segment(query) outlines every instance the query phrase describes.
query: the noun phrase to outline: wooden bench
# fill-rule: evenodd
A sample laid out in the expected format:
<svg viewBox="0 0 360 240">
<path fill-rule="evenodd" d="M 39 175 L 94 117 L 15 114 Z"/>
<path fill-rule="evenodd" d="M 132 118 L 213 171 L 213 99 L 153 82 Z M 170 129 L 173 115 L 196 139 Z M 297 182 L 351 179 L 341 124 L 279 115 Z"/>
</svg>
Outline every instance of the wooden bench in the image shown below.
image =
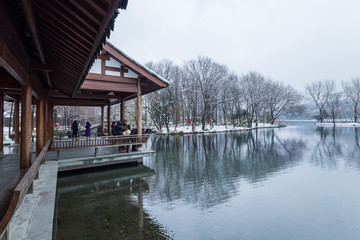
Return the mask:
<svg viewBox="0 0 360 240">
<path fill-rule="evenodd" d="M 10 203 L 8 208 L 5 214 L 0 223 L 0 240 L 4 240 L 8 239 L 8 225 L 16 210 L 20 205 L 27 194 L 33 192 L 33 180 L 38 177 L 38 174 L 41 164 L 43 164 L 47 152 L 51 144 L 51 140 L 49 140 L 40 153 L 34 162 L 27 171 L 13 191 Z"/>
</svg>

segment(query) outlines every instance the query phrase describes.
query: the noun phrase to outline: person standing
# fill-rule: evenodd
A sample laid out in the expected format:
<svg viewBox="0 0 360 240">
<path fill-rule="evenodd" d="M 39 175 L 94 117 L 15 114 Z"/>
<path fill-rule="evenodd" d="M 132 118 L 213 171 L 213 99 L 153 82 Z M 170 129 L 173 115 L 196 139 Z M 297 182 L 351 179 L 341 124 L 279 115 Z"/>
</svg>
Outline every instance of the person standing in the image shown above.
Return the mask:
<svg viewBox="0 0 360 240">
<path fill-rule="evenodd" d="M 78 138 L 78 124 L 76 120 L 74 120 L 72 126 L 71 125 L 72 134 L 72 138 Z"/>
<path fill-rule="evenodd" d="M 90 137 L 91 135 L 91 124 L 88 122 L 87 121 L 85 128 L 86 128 L 85 135 L 86 137 Z"/>
<path fill-rule="evenodd" d="M 111 131 L 112 135 L 116 135 L 115 132 L 115 124 L 116 126 L 115 122 L 112 122 L 111 127 Z"/>
<path fill-rule="evenodd" d="M 131 134 L 131 127 L 128 121 L 126 120 L 124 120 L 122 126 L 123 135 L 126 136 Z"/>
</svg>

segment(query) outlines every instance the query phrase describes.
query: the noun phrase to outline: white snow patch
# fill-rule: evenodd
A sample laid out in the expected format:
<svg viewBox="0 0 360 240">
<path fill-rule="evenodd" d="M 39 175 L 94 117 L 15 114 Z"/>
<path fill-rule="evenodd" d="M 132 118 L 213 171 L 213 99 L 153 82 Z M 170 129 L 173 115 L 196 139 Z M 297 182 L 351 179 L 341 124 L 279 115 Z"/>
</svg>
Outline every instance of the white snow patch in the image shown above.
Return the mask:
<svg viewBox="0 0 360 240">
<path fill-rule="evenodd" d="M 360 123 L 336 123 L 335 122 L 335 127 L 360 127 Z M 317 126 L 332 127 L 334 126 L 334 124 L 332 123 L 316 123 Z"/>
<path fill-rule="evenodd" d="M 254 123 L 253 122 L 252 127 L 253 128 L 241 127 L 235 127 L 229 124 L 226 128 L 225 125 L 216 125 L 212 128 L 210 128 L 207 124 L 205 132 L 204 129 L 203 131 L 201 125 L 196 126 L 194 130 L 193 132 L 192 130 L 192 125 L 178 126 L 175 131 L 175 126 L 173 125 L 169 127 L 169 133 L 167 131 L 166 127 L 163 127 L 160 132 L 161 134 L 176 134 L 182 132 L 185 134 L 194 133 L 212 133 L 217 132 L 238 131 L 244 131 L 254 129 L 256 128 L 256 124 Z M 273 125 L 269 124 L 259 123 L 257 128 L 275 128 L 279 126 L 277 125 Z"/>
</svg>

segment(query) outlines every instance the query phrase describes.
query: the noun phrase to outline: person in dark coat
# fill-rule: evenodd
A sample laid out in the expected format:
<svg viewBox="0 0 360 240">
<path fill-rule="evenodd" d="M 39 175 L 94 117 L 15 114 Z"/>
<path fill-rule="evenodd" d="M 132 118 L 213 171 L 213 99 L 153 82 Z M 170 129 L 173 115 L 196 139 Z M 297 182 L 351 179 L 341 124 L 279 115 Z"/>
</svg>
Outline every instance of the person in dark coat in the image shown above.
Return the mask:
<svg viewBox="0 0 360 240">
<path fill-rule="evenodd" d="M 113 135 L 123 135 L 123 133 L 121 121 L 117 121 L 117 123 L 115 127 L 114 128 L 114 132 L 115 134 Z"/>
<path fill-rule="evenodd" d="M 115 124 L 116 126 L 115 122 L 112 122 L 111 127 L 111 131 L 112 135 L 116 135 L 115 132 Z"/>
<path fill-rule="evenodd" d="M 72 126 L 71 125 L 72 134 L 72 138 L 78 138 L 78 124 L 76 120 L 74 120 Z"/>
<path fill-rule="evenodd" d="M 122 129 L 123 133 L 124 136 L 132 134 L 131 133 L 131 127 L 128 121 L 126 120 L 124 120 L 122 125 Z"/>
<path fill-rule="evenodd" d="M 85 135 L 86 137 L 90 137 L 91 135 L 91 124 L 88 122 L 87 121 L 85 128 L 86 128 Z"/>
</svg>

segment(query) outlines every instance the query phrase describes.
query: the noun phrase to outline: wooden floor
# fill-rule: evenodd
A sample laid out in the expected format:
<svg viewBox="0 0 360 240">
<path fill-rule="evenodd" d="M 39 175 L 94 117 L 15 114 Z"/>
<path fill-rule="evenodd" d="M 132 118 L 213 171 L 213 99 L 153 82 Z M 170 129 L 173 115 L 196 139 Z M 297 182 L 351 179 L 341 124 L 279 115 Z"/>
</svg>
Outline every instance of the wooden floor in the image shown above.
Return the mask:
<svg viewBox="0 0 360 240">
<path fill-rule="evenodd" d="M 20 181 L 22 177 L 25 173 L 25 171 L 20 171 L 19 158 L 19 146 L 15 146 L 12 150 L 10 154 L 0 154 L 0 220 L 3 217 L 9 205 L 11 198 L 12 193 L 16 186 Z"/>
</svg>

